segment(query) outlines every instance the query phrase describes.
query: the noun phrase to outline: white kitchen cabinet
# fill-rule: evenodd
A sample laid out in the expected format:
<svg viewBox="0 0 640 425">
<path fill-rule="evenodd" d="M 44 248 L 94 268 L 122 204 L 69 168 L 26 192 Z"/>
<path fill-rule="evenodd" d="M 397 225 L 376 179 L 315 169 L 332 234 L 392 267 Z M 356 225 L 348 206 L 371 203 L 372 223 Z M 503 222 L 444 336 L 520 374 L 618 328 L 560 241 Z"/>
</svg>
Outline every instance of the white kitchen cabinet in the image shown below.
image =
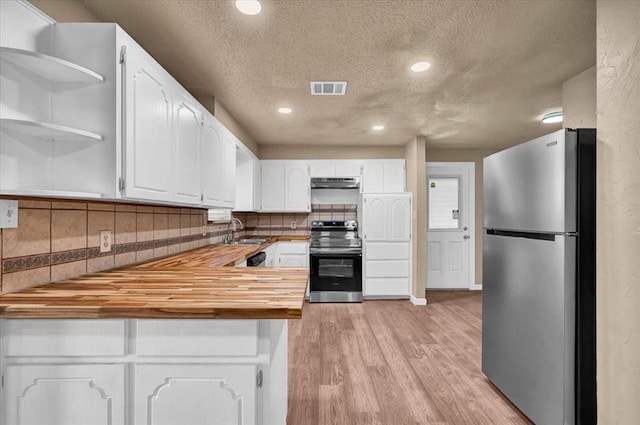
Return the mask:
<svg viewBox="0 0 640 425">
<path fill-rule="evenodd" d="M 360 177 L 361 173 L 362 161 L 356 160 L 314 160 L 309 161 L 310 171 L 310 177 Z"/>
<path fill-rule="evenodd" d="M 199 103 L 185 90 L 181 88 L 175 88 L 173 101 L 174 121 L 174 141 L 173 146 L 174 150 L 173 161 L 176 170 L 174 182 L 176 186 L 173 192 L 177 200 L 181 202 L 199 205 L 202 200 L 202 176 L 201 137 L 203 133 L 203 110 Z"/>
<path fill-rule="evenodd" d="M 266 255 L 265 262 L 265 267 L 276 267 L 277 263 L 277 243 L 276 243 L 267 247 L 264 251 Z"/>
<path fill-rule="evenodd" d="M 278 242 L 277 247 L 277 267 L 309 267 L 309 241 L 288 241 L 286 242 Z"/>
<path fill-rule="evenodd" d="M 151 425 L 198 424 L 211 423 L 253 425 L 257 423 L 256 417 L 257 391 L 255 383 L 256 365 L 217 365 L 213 364 L 197 365 L 139 365 L 135 371 L 135 404 L 144 408 L 136 409 L 135 423 Z M 255 378 L 247 380 L 247 376 Z"/>
<path fill-rule="evenodd" d="M 223 207 L 232 208 L 235 206 L 236 182 L 236 154 L 237 138 L 229 131 L 225 129 L 223 133 L 224 137 L 223 150 L 223 182 Z"/>
<path fill-rule="evenodd" d="M 285 198 L 284 211 L 298 211 L 311 212 L 310 197 L 310 186 L 309 167 L 305 165 L 284 165 L 284 174 L 285 180 L 284 184 L 285 190 Z"/>
<path fill-rule="evenodd" d="M 77 424 L 90 425 L 125 424 L 125 366 L 121 364 L 9 364 L 4 368 L 1 422 L 5 424 L 21 424 L 25 425 L 48 424 Z"/>
<path fill-rule="evenodd" d="M 310 186 L 309 167 L 304 164 L 293 164 L 286 161 L 262 161 L 261 166 L 261 192 L 262 200 L 261 211 L 266 212 L 309 212 L 311 209 L 310 198 Z"/>
<path fill-rule="evenodd" d="M 261 206 L 261 211 L 265 212 L 276 211 L 284 211 L 284 166 L 279 163 L 266 163 L 263 161 L 261 165 L 261 195 L 262 199 Z"/>
<path fill-rule="evenodd" d="M 408 298 L 410 294 L 411 270 L 411 194 L 367 194 L 363 196 L 361 232 L 363 240 L 363 296 L 370 298 Z"/>
<path fill-rule="evenodd" d="M 223 167 L 219 177 L 229 185 L 223 185 L 219 199 L 215 189 L 209 190 L 206 185 L 222 181 L 207 174 L 206 150 L 201 141 L 207 134 L 203 127 L 203 107 L 145 51 L 117 25 L 104 23 L 52 24 L 39 15 L 17 12 L 4 4 L 0 24 L 8 19 L 23 20 L 24 27 L 33 27 L 38 20 L 43 20 L 41 33 L 31 32 L 2 39 L 12 45 L 0 47 L 3 66 L 0 78 L 0 124 L 2 135 L 0 146 L 0 194 L 144 201 L 192 206 L 233 207 L 235 195 L 235 164 L 231 160 L 235 154 L 232 137 L 224 138 L 216 159 Z"/>
<path fill-rule="evenodd" d="M 198 320 L 182 319 L 164 320 L 148 319 L 40 320 L 0 319 L 0 373 L 4 379 L 0 391 L 0 424 L 40 425 L 45 424 L 112 425 L 137 424 L 171 425 L 180 424 L 204 424 L 285 425 L 287 408 L 287 320 Z"/>
<path fill-rule="evenodd" d="M 214 207 L 222 207 L 224 203 L 224 187 L 223 166 L 224 150 L 223 133 L 224 129 L 221 123 L 212 115 L 205 111 L 202 136 L 203 188 L 203 201 L 206 205 Z"/>
<path fill-rule="evenodd" d="M 396 193 L 405 191 L 405 160 L 365 160 L 363 166 L 362 193 Z"/>
</svg>

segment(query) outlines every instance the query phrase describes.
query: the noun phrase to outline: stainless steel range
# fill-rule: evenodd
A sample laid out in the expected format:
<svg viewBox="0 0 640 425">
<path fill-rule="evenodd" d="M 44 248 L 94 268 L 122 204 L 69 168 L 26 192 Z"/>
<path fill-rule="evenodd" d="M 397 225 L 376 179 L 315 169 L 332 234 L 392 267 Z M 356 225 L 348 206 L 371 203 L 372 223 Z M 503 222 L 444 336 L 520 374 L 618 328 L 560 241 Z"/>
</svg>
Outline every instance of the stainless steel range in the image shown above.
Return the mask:
<svg viewBox="0 0 640 425">
<path fill-rule="evenodd" d="M 362 242 L 358 236 L 357 223 L 354 219 L 349 221 L 313 221 L 310 240 L 310 302 L 362 302 Z"/>
</svg>

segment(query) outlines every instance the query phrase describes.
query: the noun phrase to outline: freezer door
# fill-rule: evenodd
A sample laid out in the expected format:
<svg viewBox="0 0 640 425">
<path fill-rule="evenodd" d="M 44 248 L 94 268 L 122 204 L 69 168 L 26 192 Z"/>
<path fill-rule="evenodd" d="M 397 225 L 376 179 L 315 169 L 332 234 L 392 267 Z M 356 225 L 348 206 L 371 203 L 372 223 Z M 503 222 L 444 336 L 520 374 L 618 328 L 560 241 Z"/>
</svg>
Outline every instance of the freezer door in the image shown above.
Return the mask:
<svg viewBox="0 0 640 425">
<path fill-rule="evenodd" d="M 577 132 L 564 129 L 496 153 L 484 159 L 483 195 L 484 213 L 484 228 L 490 228 L 539 232 L 552 232 L 563 233 L 576 231 L 577 171 Z"/>
<path fill-rule="evenodd" d="M 537 424 L 575 424 L 574 398 L 575 394 L 574 376 L 575 304 L 575 270 L 576 238 L 569 236 L 549 236 L 555 240 L 533 239 L 485 234 L 483 244 L 483 306 L 482 335 L 482 369 L 486 376 L 524 413 Z"/>
</svg>

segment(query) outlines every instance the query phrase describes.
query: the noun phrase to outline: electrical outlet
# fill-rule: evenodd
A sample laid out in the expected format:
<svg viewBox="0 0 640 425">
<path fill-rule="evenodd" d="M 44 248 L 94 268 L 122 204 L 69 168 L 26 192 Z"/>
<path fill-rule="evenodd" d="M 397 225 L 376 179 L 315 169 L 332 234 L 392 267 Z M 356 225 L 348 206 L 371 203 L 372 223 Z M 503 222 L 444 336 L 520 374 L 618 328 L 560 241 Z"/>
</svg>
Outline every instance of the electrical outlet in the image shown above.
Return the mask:
<svg viewBox="0 0 640 425">
<path fill-rule="evenodd" d="M 112 233 L 109 229 L 104 231 L 100 231 L 100 253 L 104 253 L 109 252 L 111 251 L 112 241 Z"/>
<path fill-rule="evenodd" d="M 292 229 L 296 229 L 297 226 L 295 221 L 291 221 L 290 228 Z"/>
<path fill-rule="evenodd" d="M 207 234 L 207 228 L 206 223 L 205 225 L 203 225 L 202 231 L 202 235 L 204 238 Z"/>
<path fill-rule="evenodd" d="M 0 228 L 18 228 L 18 201 L 14 200 L 0 199 Z"/>
</svg>

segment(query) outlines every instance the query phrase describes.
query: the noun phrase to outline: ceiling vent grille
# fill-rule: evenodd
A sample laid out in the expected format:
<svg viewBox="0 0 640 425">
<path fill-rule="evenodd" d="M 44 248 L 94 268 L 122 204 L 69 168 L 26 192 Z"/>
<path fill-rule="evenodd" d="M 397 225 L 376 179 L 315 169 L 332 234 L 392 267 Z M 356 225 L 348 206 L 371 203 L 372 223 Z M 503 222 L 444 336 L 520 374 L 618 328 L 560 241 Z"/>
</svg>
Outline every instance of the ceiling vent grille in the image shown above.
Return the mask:
<svg viewBox="0 0 640 425">
<path fill-rule="evenodd" d="M 346 81 L 313 81 L 310 83 L 311 89 L 311 95 L 336 95 L 341 96 L 345 95 L 346 91 L 347 83 Z"/>
</svg>

